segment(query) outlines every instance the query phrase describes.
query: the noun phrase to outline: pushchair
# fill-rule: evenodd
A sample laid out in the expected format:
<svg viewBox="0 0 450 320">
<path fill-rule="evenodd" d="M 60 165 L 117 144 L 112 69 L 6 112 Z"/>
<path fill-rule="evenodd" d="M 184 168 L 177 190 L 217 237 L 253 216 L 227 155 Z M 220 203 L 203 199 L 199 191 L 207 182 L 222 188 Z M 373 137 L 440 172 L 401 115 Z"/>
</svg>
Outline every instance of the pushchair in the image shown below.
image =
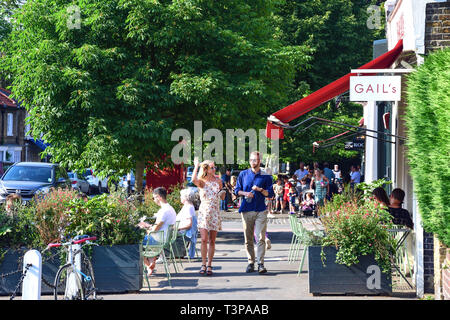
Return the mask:
<svg viewBox="0 0 450 320">
<path fill-rule="evenodd" d="M 311 216 L 315 215 L 316 208 L 316 204 L 315 203 L 310 206 L 306 209 L 303 208 L 302 202 L 306 200 L 306 196 L 309 192 L 312 196 L 313 201 L 314 199 L 314 195 L 315 191 L 312 189 L 308 189 L 310 190 L 304 190 L 302 193 L 302 200 L 299 204 L 300 211 L 302 216 Z"/>
</svg>

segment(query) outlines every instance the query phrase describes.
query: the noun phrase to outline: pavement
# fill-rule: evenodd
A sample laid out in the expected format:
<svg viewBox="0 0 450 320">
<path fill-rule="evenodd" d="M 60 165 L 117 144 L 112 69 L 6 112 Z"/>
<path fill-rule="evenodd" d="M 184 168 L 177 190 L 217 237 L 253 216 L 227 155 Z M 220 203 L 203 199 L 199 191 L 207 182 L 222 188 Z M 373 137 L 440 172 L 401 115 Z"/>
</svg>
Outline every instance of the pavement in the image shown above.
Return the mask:
<svg viewBox="0 0 450 320">
<path fill-rule="evenodd" d="M 252 273 L 244 273 L 247 266 L 247 259 L 244 247 L 243 229 L 240 214 L 236 212 L 222 213 L 222 230 L 218 234 L 216 241 L 216 251 L 213 263 L 213 276 L 203 276 L 198 273 L 201 267 L 201 259 L 194 259 L 189 263 L 186 259 L 182 260 L 184 269 L 175 274 L 171 266 L 172 286 L 169 286 L 164 270 L 163 265 L 157 263 L 156 272 L 150 279 L 151 291 L 146 287 L 135 293 L 101 295 L 104 300 L 260 300 L 354 300 L 415 300 L 415 292 L 399 291 L 388 297 L 382 296 L 314 296 L 309 293 L 308 263 L 306 258 L 302 272 L 298 276 L 299 261 L 290 264 L 287 259 L 292 235 L 287 214 L 277 214 L 275 218 L 269 218 L 268 225 L 268 233 L 272 243 L 272 248 L 266 251 L 265 263 L 268 273 L 261 275 L 256 272 Z M 197 248 L 201 245 L 197 241 Z"/>
<path fill-rule="evenodd" d="M 257 272 L 251 273 L 245 273 L 247 259 L 244 244 L 243 228 L 239 213 L 235 212 L 223 213 L 222 231 L 218 233 L 216 244 L 216 251 L 213 263 L 213 276 L 200 275 L 201 260 L 197 258 L 190 262 L 186 259 L 182 259 L 183 269 L 176 274 L 171 266 L 172 286 L 169 285 L 162 264 L 156 264 L 156 271 L 150 278 L 150 291 L 146 286 L 145 278 L 143 282 L 144 287 L 138 292 L 133 292 L 117 294 L 102 294 L 98 295 L 104 300 L 416 300 L 414 292 L 398 291 L 389 296 L 314 296 L 309 293 L 308 264 L 307 257 L 302 271 L 298 276 L 299 261 L 290 264 L 287 259 L 292 235 L 289 224 L 288 214 L 279 214 L 274 218 L 269 218 L 268 225 L 268 233 L 272 243 L 272 248 L 266 251 L 265 263 L 268 273 L 261 275 Z M 41 300 L 51 300 L 52 296 L 42 296 Z M 198 240 L 197 249 L 201 245 Z M 0 297 L 1 300 L 8 297 Z"/>
</svg>

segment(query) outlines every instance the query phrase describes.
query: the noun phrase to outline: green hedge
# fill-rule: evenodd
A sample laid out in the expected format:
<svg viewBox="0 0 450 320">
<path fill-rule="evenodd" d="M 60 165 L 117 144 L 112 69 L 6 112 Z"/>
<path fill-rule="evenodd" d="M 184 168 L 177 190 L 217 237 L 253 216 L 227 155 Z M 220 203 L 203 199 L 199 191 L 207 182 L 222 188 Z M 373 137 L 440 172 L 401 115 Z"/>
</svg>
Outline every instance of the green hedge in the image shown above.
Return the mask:
<svg viewBox="0 0 450 320">
<path fill-rule="evenodd" d="M 408 81 L 407 97 L 408 103 L 406 114 L 408 157 L 419 205 L 419 209 L 425 230 L 434 233 L 445 246 L 450 246 L 450 102 L 450 48 L 434 52 L 425 58 L 425 62 L 417 70 L 409 76 Z"/>
</svg>

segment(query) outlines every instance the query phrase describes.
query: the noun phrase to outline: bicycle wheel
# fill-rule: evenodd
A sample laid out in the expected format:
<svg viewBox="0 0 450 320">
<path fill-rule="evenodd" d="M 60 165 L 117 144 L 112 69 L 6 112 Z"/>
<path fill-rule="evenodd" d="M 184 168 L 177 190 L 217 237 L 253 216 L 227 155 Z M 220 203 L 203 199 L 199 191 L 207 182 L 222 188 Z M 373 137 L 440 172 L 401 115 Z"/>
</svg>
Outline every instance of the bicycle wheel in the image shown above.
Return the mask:
<svg viewBox="0 0 450 320">
<path fill-rule="evenodd" d="M 84 295 L 84 299 L 92 299 L 97 300 L 97 289 L 95 286 L 95 281 L 93 269 L 91 261 L 83 250 L 81 250 L 81 270 L 82 274 L 81 278 L 81 282 Z"/>
<path fill-rule="evenodd" d="M 54 289 L 54 300 L 84 300 L 84 294 L 80 276 L 77 272 L 72 264 L 66 264 L 59 269 L 57 273 L 55 278 Z"/>
</svg>

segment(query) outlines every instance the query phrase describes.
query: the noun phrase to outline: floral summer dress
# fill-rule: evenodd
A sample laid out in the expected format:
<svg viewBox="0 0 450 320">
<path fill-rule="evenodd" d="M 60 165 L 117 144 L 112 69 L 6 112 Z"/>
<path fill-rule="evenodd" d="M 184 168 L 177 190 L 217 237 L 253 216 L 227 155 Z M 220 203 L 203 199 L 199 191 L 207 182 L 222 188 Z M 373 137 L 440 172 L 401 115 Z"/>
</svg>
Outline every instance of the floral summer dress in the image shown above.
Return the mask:
<svg viewBox="0 0 450 320">
<path fill-rule="evenodd" d="M 198 228 L 201 228 L 209 230 L 218 231 L 222 229 L 221 225 L 220 208 L 220 199 L 217 193 L 220 191 L 220 185 L 218 181 L 205 181 L 205 184 L 203 188 L 199 188 L 199 192 L 201 203 L 199 208 L 198 219 Z"/>
</svg>

